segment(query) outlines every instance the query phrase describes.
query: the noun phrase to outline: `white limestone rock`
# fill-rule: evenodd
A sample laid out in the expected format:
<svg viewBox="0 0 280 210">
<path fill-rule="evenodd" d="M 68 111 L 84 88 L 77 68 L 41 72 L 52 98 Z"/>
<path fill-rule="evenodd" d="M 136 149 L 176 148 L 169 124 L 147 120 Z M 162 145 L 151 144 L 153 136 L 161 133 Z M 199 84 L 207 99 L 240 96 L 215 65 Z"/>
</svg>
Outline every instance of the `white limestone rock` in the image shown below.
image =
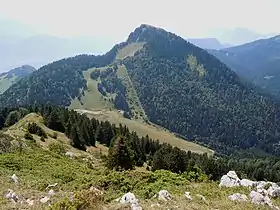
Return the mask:
<svg viewBox="0 0 280 210">
<path fill-rule="evenodd" d="M 17 184 L 19 179 L 16 175 L 17 174 L 13 174 L 11 177 L 11 179 L 15 182 L 13 183 Z"/>
<path fill-rule="evenodd" d="M 235 171 L 230 171 L 225 175 L 223 175 L 220 181 L 219 187 L 235 187 L 240 186 L 240 180 Z"/>
<path fill-rule="evenodd" d="M 250 196 L 251 202 L 258 205 L 265 205 L 272 206 L 272 204 L 269 197 L 267 196 L 262 195 L 262 194 L 255 191 L 251 191 Z"/>
<path fill-rule="evenodd" d="M 185 195 L 186 199 L 191 200 L 193 200 L 192 195 L 191 197 L 190 192 L 185 192 L 184 197 Z"/>
<path fill-rule="evenodd" d="M 172 199 L 172 198 L 168 191 L 166 190 L 160 190 L 158 194 L 158 199 L 163 201 L 167 201 Z"/>
<path fill-rule="evenodd" d="M 240 185 L 246 187 L 254 187 L 257 183 L 257 182 L 247 179 L 243 179 L 240 181 Z"/>
<path fill-rule="evenodd" d="M 50 200 L 50 196 L 46 196 L 42 198 L 41 197 L 40 202 L 43 204 L 45 204 L 49 202 Z"/>
<path fill-rule="evenodd" d="M 132 210 L 142 210 L 142 207 L 139 205 L 138 200 L 133 193 L 129 192 L 125 194 L 124 194 L 119 201 L 122 204 L 130 204 Z"/>
<path fill-rule="evenodd" d="M 270 197 L 275 198 L 276 198 L 280 197 L 280 187 L 270 186 L 267 191 L 267 193 Z"/>
<path fill-rule="evenodd" d="M 19 197 L 13 190 L 9 189 L 8 188 L 8 192 L 5 196 L 5 197 L 14 203 L 15 203 L 19 202 L 20 198 Z"/>
</svg>

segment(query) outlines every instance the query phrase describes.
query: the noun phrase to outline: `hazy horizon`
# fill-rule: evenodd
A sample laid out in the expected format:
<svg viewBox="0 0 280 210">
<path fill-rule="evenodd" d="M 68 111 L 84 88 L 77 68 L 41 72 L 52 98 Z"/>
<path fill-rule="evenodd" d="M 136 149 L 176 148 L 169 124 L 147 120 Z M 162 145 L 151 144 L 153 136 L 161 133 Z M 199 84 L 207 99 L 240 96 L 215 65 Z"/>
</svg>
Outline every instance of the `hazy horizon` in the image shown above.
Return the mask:
<svg viewBox="0 0 280 210">
<path fill-rule="evenodd" d="M 2 63 L 9 62 L 5 69 L 22 64 L 28 64 L 32 65 L 32 62 L 27 63 L 31 58 L 21 60 L 20 62 L 12 57 L 14 49 L 11 46 L 15 40 L 40 35 L 44 35 L 53 36 L 58 38 L 69 39 L 81 45 L 81 47 L 74 46 L 71 52 L 63 54 L 63 50 L 57 57 L 44 61 L 39 61 L 37 67 L 50 60 L 57 59 L 62 56 L 66 57 L 75 53 L 91 52 L 94 54 L 104 53 L 116 44 L 125 40 L 131 31 L 143 24 L 147 24 L 163 28 L 168 31 L 175 33 L 184 38 L 216 38 L 222 43 L 226 43 L 234 45 L 240 44 L 260 38 L 280 34 L 280 24 L 271 24 L 280 18 L 280 14 L 278 11 L 280 7 L 280 1 L 276 0 L 261 0 L 257 2 L 252 0 L 243 1 L 239 0 L 214 0 L 210 1 L 202 0 L 196 0 L 152 1 L 144 0 L 140 2 L 124 0 L 116 1 L 105 0 L 101 1 L 93 0 L 74 0 L 70 1 L 62 0 L 57 1 L 51 0 L 47 1 L 29 0 L 22 1 L 12 0 L 0 0 L 1 4 L 0 13 L 0 43 L 3 50 L 7 46 L 8 55 L 4 52 L 0 52 L 5 58 L 0 59 Z M 0 72 L 4 70 L 0 67 Z"/>
<path fill-rule="evenodd" d="M 124 40 L 129 32 L 143 23 L 161 27 L 185 37 L 195 38 L 212 37 L 219 30 L 223 29 L 232 30 L 239 27 L 249 29 L 261 34 L 280 33 L 280 26 L 276 24 L 274 25 L 269 23 L 280 18 L 279 10 L 280 4 L 279 0 L 262 0 L 258 1 L 248 0 L 246 2 L 239 0 L 212 0 L 211 2 L 204 0 L 193 0 L 157 1 L 152 1 L 144 0 L 140 3 L 126 0 L 115 1 L 105 0 L 101 1 L 93 0 L 75 0 L 71 1 L 61 0 L 57 1 L 51 0 L 47 1 L 29 0 L 22 1 L 12 0 L 1 0 L 0 18 L 18 24 L 17 29 L 24 34 L 45 34 L 62 37 L 83 36 L 88 36 L 105 37 L 113 40 L 117 42 Z"/>
</svg>

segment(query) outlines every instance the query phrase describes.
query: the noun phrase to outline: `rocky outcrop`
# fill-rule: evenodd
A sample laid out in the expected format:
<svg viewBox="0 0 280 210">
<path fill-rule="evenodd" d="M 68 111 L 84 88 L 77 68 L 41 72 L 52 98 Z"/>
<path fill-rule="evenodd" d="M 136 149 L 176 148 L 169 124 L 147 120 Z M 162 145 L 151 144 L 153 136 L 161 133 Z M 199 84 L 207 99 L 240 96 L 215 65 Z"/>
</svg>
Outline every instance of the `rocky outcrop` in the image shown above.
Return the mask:
<svg viewBox="0 0 280 210">
<path fill-rule="evenodd" d="M 240 182 L 240 186 L 247 187 L 254 187 L 257 183 L 257 182 L 247 179 L 242 179 Z"/>
<path fill-rule="evenodd" d="M 280 196 L 280 187 L 278 186 L 270 186 L 267 191 L 267 193 L 270 197 L 275 198 L 279 198 Z"/>
<path fill-rule="evenodd" d="M 251 202 L 255 204 L 261 205 L 265 205 L 272 206 L 270 199 L 268 196 L 264 196 L 261 194 L 255 191 L 251 191 L 250 196 Z"/>
<path fill-rule="evenodd" d="M 223 175 L 220 181 L 220 182 L 219 186 L 222 187 L 233 187 L 240 186 L 240 181 L 241 181 L 237 175 L 235 171 L 230 171 L 225 175 Z"/>
<path fill-rule="evenodd" d="M 271 203 L 270 197 L 273 198 L 280 198 L 280 188 L 276 183 L 263 181 L 253 181 L 248 179 L 244 179 L 240 180 L 236 173 L 233 171 L 229 171 L 227 174 L 222 176 L 219 186 L 222 187 L 237 187 L 241 186 L 245 187 L 249 187 L 253 189 L 250 194 L 250 199 L 252 203 L 259 205 L 266 205 L 274 209 L 278 209 L 278 207 L 273 206 L 272 201 Z M 237 193 L 234 194 L 229 196 L 228 198 L 233 201 L 247 201 L 247 196 L 243 194 Z"/>
<path fill-rule="evenodd" d="M 34 204 L 34 200 L 28 199 L 27 200 L 23 197 L 13 191 L 14 190 L 8 189 L 8 191 L 6 195 L 5 196 L 7 199 L 14 203 L 25 204 L 30 205 L 28 206 L 33 206 Z"/>
</svg>

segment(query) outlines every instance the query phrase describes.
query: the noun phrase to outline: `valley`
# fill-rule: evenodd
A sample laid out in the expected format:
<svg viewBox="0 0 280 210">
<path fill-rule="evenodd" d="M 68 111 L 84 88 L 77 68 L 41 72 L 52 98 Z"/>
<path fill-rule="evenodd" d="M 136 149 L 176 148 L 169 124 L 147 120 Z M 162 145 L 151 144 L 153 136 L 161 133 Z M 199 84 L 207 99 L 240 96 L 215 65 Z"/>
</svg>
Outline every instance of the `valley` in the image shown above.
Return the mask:
<svg viewBox="0 0 280 210">
<path fill-rule="evenodd" d="M 77 98 L 72 101 L 70 107 L 68 108 L 73 109 L 79 113 L 85 114 L 91 118 L 93 117 L 101 121 L 108 121 L 113 124 L 122 124 L 127 126 L 131 130 L 137 132 L 138 135 L 143 136 L 149 135 L 148 136 L 154 139 L 158 139 L 162 142 L 165 142 L 182 149 L 187 151 L 189 150 L 194 152 L 203 153 L 213 154 L 213 150 L 207 148 L 191 142 L 185 140 L 177 137 L 166 129 L 151 123 L 147 120 L 146 115 L 137 96 L 129 78 L 126 71 L 125 67 L 119 66 L 117 70 L 117 75 L 121 80 L 124 84 L 127 89 L 128 96 L 128 101 L 130 109 L 133 113 L 133 118 L 131 119 L 125 118 L 122 110 L 118 110 L 114 108 L 114 104 L 112 102 L 114 99 L 116 93 L 107 93 L 105 98 L 98 90 L 98 84 L 101 80 L 95 80 L 91 79 L 91 73 L 95 71 L 104 71 L 109 67 L 105 67 L 100 69 L 90 69 L 83 72 L 84 77 L 87 82 L 87 89 L 79 102 Z M 126 50 L 128 54 L 132 53 Z"/>
</svg>

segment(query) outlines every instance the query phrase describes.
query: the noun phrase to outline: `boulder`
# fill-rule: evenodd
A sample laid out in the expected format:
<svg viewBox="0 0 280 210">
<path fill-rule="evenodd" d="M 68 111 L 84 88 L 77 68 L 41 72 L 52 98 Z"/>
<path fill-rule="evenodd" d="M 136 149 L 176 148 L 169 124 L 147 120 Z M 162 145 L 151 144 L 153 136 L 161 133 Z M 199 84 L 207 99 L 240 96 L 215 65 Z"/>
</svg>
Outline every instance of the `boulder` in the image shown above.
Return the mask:
<svg viewBox="0 0 280 210">
<path fill-rule="evenodd" d="M 267 193 L 270 197 L 275 198 L 280 197 L 280 187 L 276 186 L 278 187 L 272 186 L 270 186 L 267 191 Z"/>
<path fill-rule="evenodd" d="M 186 199 L 191 200 L 193 200 L 192 195 L 191 197 L 190 192 L 185 192 L 185 194 L 184 194 L 186 198 Z"/>
<path fill-rule="evenodd" d="M 19 197 L 13 190 L 9 189 L 8 188 L 8 192 L 5 197 L 14 203 L 15 203 L 19 202 L 20 198 Z"/>
<path fill-rule="evenodd" d="M 244 194 L 236 193 L 227 197 L 232 201 L 244 202 L 248 200 L 247 196 Z"/>
<path fill-rule="evenodd" d="M 15 182 L 13 183 L 17 184 L 19 179 L 16 175 L 17 174 L 13 174 L 11 177 L 11 179 Z"/>
<path fill-rule="evenodd" d="M 55 191 L 54 190 L 50 190 L 48 193 L 48 196 L 51 197 L 55 195 Z"/>
<path fill-rule="evenodd" d="M 251 191 L 250 196 L 251 202 L 258 205 L 265 205 L 272 206 L 271 202 L 269 197 L 267 196 L 262 195 L 262 194 L 255 191 Z"/>
<path fill-rule="evenodd" d="M 240 186 L 240 180 L 235 171 L 230 171 L 225 175 L 223 175 L 220 181 L 220 182 L 219 186 L 222 187 L 235 187 Z"/>
<path fill-rule="evenodd" d="M 70 158 L 74 158 L 75 156 L 76 155 L 72 152 L 68 151 L 64 154 Z"/>
<path fill-rule="evenodd" d="M 172 199 L 172 198 L 168 191 L 166 190 L 163 190 L 159 191 L 158 195 L 158 199 L 163 201 L 167 201 Z"/>
<path fill-rule="evenodd" d="M 240 185 L 246 187 L 252 187 L 256 186 L 257 182 L 247 179 L 243 179 L 240 181 Z"/>
<path fill-rule="evenodd" d="M 131 210 L 142 210 L 142 207 L 139 205 L 138 200 L 133 193 L 129 192 L 125 194 L 124 194 L 119 201 L 122 204 L 130 204 L 131 208 Z"/>
<path fill-rule="evenodd" d="M 41 197 L 40 202 L 43 204 L 45 204 L 49 202 L 50 200 L 50 196 L 46 196 L 42 198 Z"/>
<path fill-rule="evenodd" d="M 202 201 L 206 203 L 207 203 L 207 202 L 206 198 L 202 195 L 198 194 L 195 195 Z"/>
</svg>

